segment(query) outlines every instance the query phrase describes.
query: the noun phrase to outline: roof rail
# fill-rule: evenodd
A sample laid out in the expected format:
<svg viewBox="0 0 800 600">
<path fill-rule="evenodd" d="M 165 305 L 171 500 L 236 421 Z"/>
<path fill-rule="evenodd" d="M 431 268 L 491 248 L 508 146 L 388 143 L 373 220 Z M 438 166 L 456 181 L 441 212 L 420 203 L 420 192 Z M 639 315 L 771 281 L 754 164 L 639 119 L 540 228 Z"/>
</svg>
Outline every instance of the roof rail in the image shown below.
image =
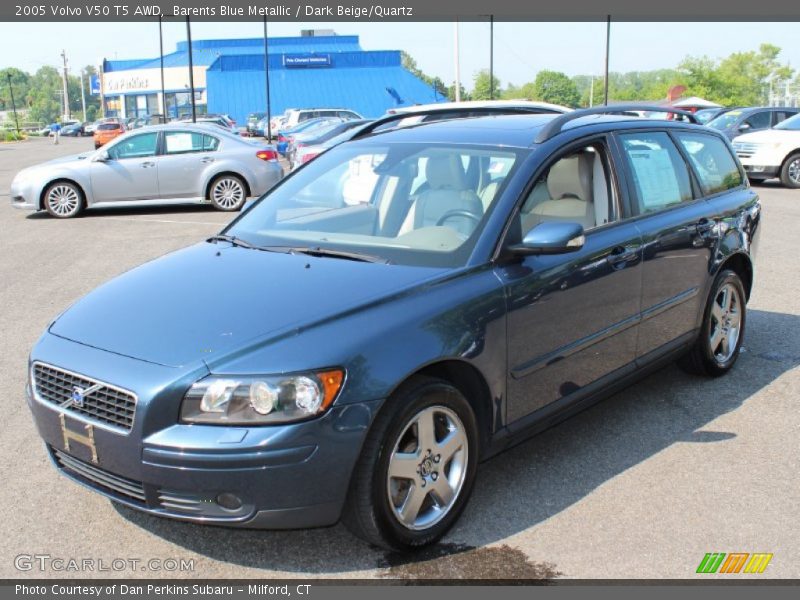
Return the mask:
<svg viewBox="0 0 800 600">
<path fill-rule="evenodd" d="M 579 109 L 560 115 L 541 128 L 535 139 L 535 143 L 543 143 L 561 132 L 566 124 L 572 121 L 586 116 L 606 114 L 615 114 L 633 111 L 645 111 L 665 113 L 684 116 L 692 123 L 699 124 L 699 122 L 693 113 L 669 106 L 646 104 L 626 103 L 607 106 L 599 106 L 583 109 Z"/>
<path fill-rule="evenodd" d="M 459 112 L 458 108 L 450 107 L 446 109 L 436 108 L 432 108 L 416 111 L 411 111 L 393 114 L 385 117 L 379 118 L 363 128 L 351 139 L 355 140 L 374 132 L 379 128 L 388 123 L 399 121 L 417 116 L 435 115 L 450 112 Z M 470 116 L 477 114 L 486 115 L 496 114 L 500 115 L 523 114 L 557 114 L 544 108 L 516 106 L 510 107 L 497 106 L 495 107 L 464 107 L 463 112 L 470 113 Z M 451 119 L 465 118 L 463 115 L 455 114 Z"/>
</svg>

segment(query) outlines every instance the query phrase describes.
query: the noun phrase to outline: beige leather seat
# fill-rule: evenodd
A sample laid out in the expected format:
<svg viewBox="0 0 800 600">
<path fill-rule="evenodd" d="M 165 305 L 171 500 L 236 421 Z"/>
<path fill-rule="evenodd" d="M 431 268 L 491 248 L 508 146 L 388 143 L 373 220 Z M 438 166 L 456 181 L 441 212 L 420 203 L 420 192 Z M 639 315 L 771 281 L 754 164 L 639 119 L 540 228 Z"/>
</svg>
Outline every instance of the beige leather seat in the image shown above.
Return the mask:
<svg viewBox="0 0 800 600">
<path fill-rule="evenodd" d="M 480 198 L 471 189 L 467 189 L 464 170 L 458 155 L 441 155 L 428 158 L 425 169 L 428 188 L 420 194 L 412 206 L 400 230 L 400 234 L 424 227 L 436 226 L 443 215 L 454 210 L 466 210 L 480 218 L 483 213 L 483 206 Z M 472 219 L 455 217 L 444 224 L 468 236 L 474 229 L 476 222 Z"/>
<path fill-rule="evenodd" d="M 550 199 L 540 202 L 532 209 L 531 214 L 537 216 L 540 221 L 556 220 L 578 222 L 586 229 L 596 226 L 596 219 L 593 200 L 593 184 L 594 156 L 586 152 L 581 153 L 561 159 L 552 166 L 548 174 L 546 183 Z"/>
</svg>

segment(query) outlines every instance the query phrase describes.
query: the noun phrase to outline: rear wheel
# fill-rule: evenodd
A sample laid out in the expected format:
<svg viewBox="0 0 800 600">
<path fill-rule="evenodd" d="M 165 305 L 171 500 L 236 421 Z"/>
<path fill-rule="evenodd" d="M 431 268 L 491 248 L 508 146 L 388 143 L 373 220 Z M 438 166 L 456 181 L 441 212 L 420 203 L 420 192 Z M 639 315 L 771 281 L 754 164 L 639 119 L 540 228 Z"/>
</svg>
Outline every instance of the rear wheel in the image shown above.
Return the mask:
<svg viewBox="0 0 800 600">
<path fill-rule="evenodd" d="M 800 152 L 790 155 L 784 163 L 781 170 L 780 179 L 784 186 L 791 188 L 800 188 Z"/>
<path fill-rule="evenodd" d="M 209 196 L 212 203 L 217 209 L 224 211 L 233 211 L 240 210 L 246 201 L 247 195 L 245 183 L 239 176 L 228 174 L 219 177 L 212 182 L 209 191 Z"/>
<path fill-rule="evenodd" d="M 476 419 L 470 405 L 461 393 L 446 381 L 429 378 L 415 378 L 394 395 L 378 416 L 370 431 L 354 473 L 343 521 L 354 534 L 375 545 L 388 549 L 406 551 L 434 543 L 454 524 L 465 506 L 473 486 L 478 456 Z"/>
<path fill-rule="evenodd" d="M 82 211 L 84 202 L 83 194 L 78 186 L 70 182 L 60 181 L 52 184 L 47 188 L 44 194 L 44 207 L 51 216 L 58 218 L 70 218 L 76 216 Z"/>
<path fill-rule="evenodd" d="M 705 313 L 700 335 L 691 351 L 678 362 L 686 371 L 696 374 L 715 376 L 724 375 L 734 366 L 739 354 L 744 336 L 746 320 L 746 296 L 741 279 L 734 271 L 726 270 L 720 273 L 716 279 L 706 306 Z"/>
</svg>

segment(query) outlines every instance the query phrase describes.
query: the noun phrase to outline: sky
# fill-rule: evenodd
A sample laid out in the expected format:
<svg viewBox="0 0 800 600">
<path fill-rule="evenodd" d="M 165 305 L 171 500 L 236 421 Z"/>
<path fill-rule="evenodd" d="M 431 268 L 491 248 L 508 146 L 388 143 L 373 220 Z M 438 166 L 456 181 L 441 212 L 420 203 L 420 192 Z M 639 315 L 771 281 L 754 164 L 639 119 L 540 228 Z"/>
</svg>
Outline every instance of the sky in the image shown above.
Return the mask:
<svg viewBox="0 0 800 600">
<path fill-rule="evenodd" d="M 781 59 L 800 69 L 800 40 L 797 23 L 621 23 L 612 23 L 610 65 L 612 71 L 646 70 L 675 67 L 687 55 L 721 58 L 738 51 L 756 50 L 761 43 L 771 43 L 782 48 Z M 158 56 L 158 26 L 154 23 L 0 23 L 0 68 L 12 66 L 31 72 L 44 65 L 59 66 L 61 49 L 66 51 L 72 73 L 87 64 L 97 64 L 100 59 L 150 58 Z M 605 43 L 605 23 L 495 22 L 494 70 L 504 88 L 508 83 L 519 85 L 532 80 L 540 69 L 551 69 L 570 74 L 602 74 Z M 270 23 L 269 36 L 296 36 L 301 29 L 330 28 L 342 35 L 360 35 L 362 47 L 367 50 L 403 49 L 413 56 L 422 70 L 450 84 L 455 80 L 454 42 L 454 23 L 379 23 L 347 22 L 339 23 Z M 489 24 L 465 22 L 459 25 L 460 50 L 459 59 L 462 84 L 470 90 L 474 73 L 489 66 Z M 263 31 L 261 22 L 192 23 L 193 39 L 259 37 Z M 185 22 L 164 23 L 165 53 L 174 50 L 176 42 L 185 40 Z"/>
</svg>

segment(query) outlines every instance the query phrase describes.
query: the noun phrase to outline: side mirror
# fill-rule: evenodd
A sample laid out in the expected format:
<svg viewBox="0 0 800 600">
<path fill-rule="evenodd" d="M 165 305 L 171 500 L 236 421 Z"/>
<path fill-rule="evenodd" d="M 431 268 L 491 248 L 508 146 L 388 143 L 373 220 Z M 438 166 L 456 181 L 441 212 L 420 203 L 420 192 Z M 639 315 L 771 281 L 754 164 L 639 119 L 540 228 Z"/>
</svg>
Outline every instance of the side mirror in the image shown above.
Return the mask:
<svg viewBox="0 0 800 600">
<path fill-rule="evenodd" d="M 751 127 L 751 125 L 747 123 L 742 123 L 738 128 L 739 131 L 745 131 L 750 129 Z"/>
<path fill-rule="evenodd" d="M 97 162 L 108 162 L 110 159 L 109 155 L 107 150 L 101 150 L 95 155 L 94 160 Z"/>
<path fill-rule="evenodd" d="M 548 221 L 538 224 L 527 233 L 520 244 L 510 246 L 510 250 L 516 255 L 559 254 L 576 251 L 583 247 L 585 240 L 583 227 L 579 223 L 569 222 Z"/>
</svg>

